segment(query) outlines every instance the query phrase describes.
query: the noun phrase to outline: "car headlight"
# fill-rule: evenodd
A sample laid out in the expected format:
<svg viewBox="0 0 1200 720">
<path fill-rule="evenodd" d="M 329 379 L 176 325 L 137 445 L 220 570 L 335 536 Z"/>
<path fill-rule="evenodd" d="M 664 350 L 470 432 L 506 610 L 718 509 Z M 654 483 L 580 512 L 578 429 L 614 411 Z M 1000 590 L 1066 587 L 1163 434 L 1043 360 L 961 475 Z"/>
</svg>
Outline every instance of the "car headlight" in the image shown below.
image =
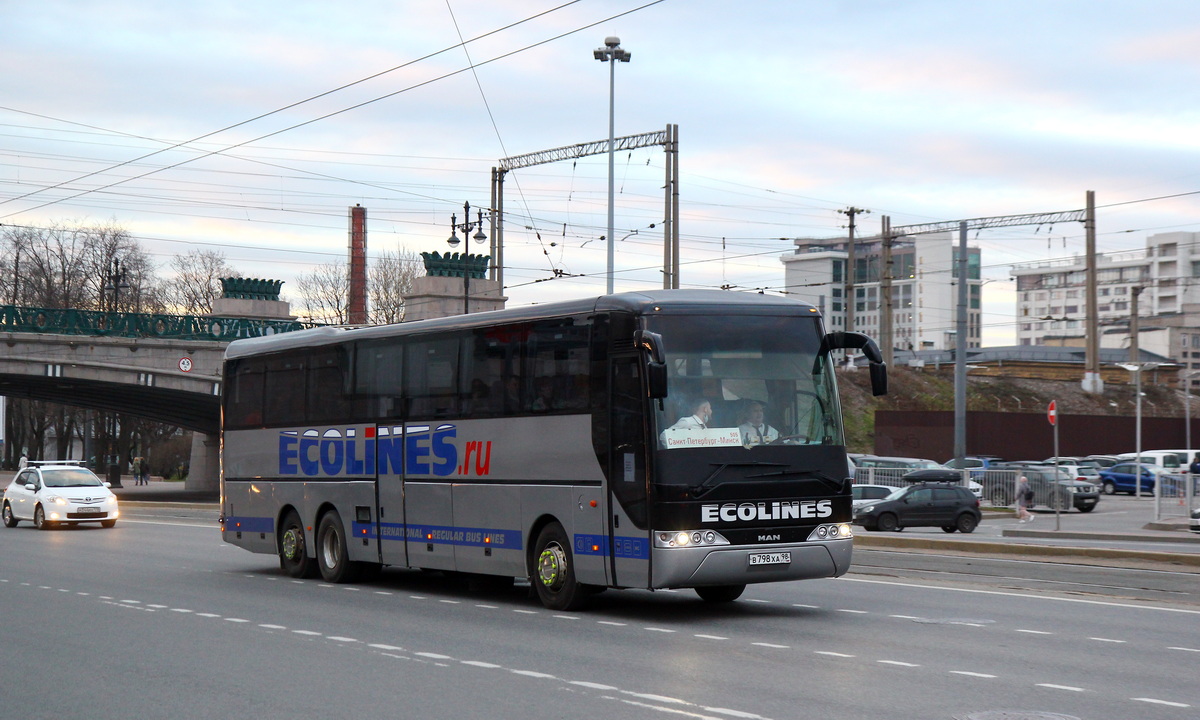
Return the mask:
<svg viewBox="0 0 1200 720">
<path fill-rule="evenodd" d="M 865 514 L 870 512 L 874 510 L 874 505 L 868 505 L 857 510 L 854 514 Z"/>
<path fill-rule="evenodd" d="M 54 495 L 50 495 L 45 498 L 48 503 L 52 503 L 60 506 L 68 504 L 68 500 L 62 496 Z"/>
</svg>

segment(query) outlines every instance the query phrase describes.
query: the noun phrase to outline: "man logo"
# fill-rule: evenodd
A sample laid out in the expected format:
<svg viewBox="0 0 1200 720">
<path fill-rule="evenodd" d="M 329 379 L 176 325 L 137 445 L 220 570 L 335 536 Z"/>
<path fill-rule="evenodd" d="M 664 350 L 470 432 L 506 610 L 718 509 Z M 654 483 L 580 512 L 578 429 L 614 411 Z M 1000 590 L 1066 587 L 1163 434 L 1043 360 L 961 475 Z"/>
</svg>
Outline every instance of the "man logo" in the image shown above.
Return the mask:
<svg viewBox="0 0 1200 720">
<path fill-rule="evenodd" d="M 780 541 L 781 537 L 778 533 L 774 535 L 758 535 L 758 542 L 775 542 Z"/>
</svg>

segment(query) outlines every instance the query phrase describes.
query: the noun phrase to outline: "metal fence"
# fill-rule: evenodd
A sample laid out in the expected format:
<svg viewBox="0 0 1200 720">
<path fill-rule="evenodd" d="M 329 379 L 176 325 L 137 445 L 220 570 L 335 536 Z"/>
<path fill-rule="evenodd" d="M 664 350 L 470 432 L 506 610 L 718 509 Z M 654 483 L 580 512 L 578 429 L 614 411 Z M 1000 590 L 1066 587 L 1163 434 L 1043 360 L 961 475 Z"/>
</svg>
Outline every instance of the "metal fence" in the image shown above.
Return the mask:
<svg viewBox="0 0 1200 720">
<path fill-rule="evenodd" d="M 1008 506 L 1014 503 L 1018 471 L 1014 470 L 964 470 L 955 471 L 960 475 L 960 484 L 969 489 L 981 499 L 982 504 L 996 506 Z M 856 468 L 854 472 L 854 484 L 875 484 L 901 488 L 907 484 L 902 477 L 913 470 L 906 468 L 875 468 Z"/>
</svg>

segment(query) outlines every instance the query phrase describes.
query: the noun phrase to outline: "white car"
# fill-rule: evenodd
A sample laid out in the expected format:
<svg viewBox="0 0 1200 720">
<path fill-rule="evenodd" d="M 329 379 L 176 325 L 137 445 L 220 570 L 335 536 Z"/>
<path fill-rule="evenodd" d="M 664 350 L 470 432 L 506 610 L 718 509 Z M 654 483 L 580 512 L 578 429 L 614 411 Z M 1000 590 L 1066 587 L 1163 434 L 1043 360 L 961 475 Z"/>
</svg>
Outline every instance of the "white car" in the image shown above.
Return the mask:
<svg viewBox="0 0 1200 720">
<path fill-rule="evenodd" d="M 43 462 L 35 461 L 19 471 L 4 492 L 2 514 L 5 527 L 13 528 L 22 520 L 32 521 L 37 528 L 46 530 L 61 524 L 75 524 L 85 522 L 98 522 L 107 529 L 114 526 L 119 515 L 118 502 L 108 485 L 85 467 L 63 461 Z"/>
<path fill-rule="evenodd" d="M 852 504 L 853 510 L 886 497 L 900 488 L 892 486 L 872 484 L 852 484 Z"/>
</svg>

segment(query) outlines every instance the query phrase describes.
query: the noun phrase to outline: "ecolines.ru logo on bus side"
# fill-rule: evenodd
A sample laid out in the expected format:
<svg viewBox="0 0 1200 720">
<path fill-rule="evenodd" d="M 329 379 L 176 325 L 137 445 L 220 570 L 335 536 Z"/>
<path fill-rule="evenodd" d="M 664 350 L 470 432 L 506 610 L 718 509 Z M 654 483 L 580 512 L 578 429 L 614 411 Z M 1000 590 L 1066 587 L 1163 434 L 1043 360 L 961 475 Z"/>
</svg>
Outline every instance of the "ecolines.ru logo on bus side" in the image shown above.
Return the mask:
<svg viewBox="0 0 1200 720">
<path fill-rule="evenodd" d="M 428 425 L 414 425 L 377 428 L 368 427 L 363 430 L 363 437 L 358 437 L 356 428 L 295 431 L 281 431 L 279 438 L 279 475 L 325 476 L 380 474 L 434 475 L 487 476 L 490 472 L 491 441 L 466 441 L 464 451 L 464 460 L 460 466 L 458 448 L 453 442 L 456 436 L 456 425 L 444 424 L 434 428 Z"/>
<path fill-rule="evenodd" d="M 728 503 L 720 505 L 701 505 L 701 522 L 732 522 L 760 520 L 765 521 L 828 517 L 832 515 L 832 504 L 828 499 L 819 501 L 798 501 L 743 503 Z"/>
</svg>

